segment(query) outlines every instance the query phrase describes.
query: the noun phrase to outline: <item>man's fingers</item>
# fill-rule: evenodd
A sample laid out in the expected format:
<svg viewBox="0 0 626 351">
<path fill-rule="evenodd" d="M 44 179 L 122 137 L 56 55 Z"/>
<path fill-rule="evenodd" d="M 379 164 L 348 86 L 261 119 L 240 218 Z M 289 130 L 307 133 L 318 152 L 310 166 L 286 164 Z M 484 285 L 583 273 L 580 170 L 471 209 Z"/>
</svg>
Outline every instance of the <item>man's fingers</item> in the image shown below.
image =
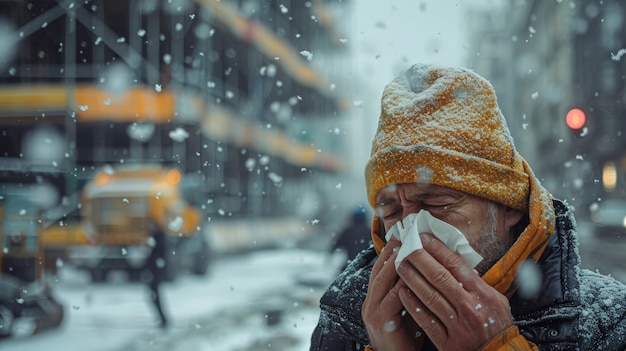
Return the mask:
<svg viewBox="0 0 626 351">
<path fill-rule="evenodd" d="M 431 256 L 424 250 L 418 250 L 410 255 L 411 258 L 402 263 L 398 269 L 398 274 L 407 287 L 406 291 L 400 291 L 400 298 L 407 311 L 424 331 L 430 336 L 445 337 L 446 331 L 445 325 L 447 319 L 459 318 L 453 302 L 463 299 L 466 293 L 452 275 Z M 412 264 L 419 262 L 429 269 L 419 270 Z"/>
<path fill-rule="evenodd" d="M 395 270 L 394 261 L 397 256 L 397 251 L 400 245 L 400 242 L 396 240 L 390 240 L 388 244 L 384 247 L 372 269 L 369 281 L 369 286 L 377 286 L 382 283 L 383 288 L 378 289 L 380 295 L 375 298 L 382 298 L 393 286 L 397 280 L 397 274 Z"/>
<path fill-rule="evenodd" d="M 371 274 L 371 276 L 376 276 L 383 267 L 383 263 L 389 260 L 390 256 L 394 254 L 400 246 L 401 242 L 397 240 L 392 239 L 383 247 L 378 257 L 377 261 L 373 267 Z"/>
<path fill-rule="evenodd" d="M 446 247 L 444 243 L 439 240 L 429 233 L 420 234 L 424 248 L 444 269 L 452 275 L 453 279 L 445 274 L 438 270 L 434 270 L 428 279 L 437 285 L 438 280 L 443 284 L 459 284 L 465 291 L 473 291 L 478 289 L 478 285 L 484 282 L 473 268 L 468 266 L 460 256 Z M 456 296 L 450 296 L 451 299 Z"/>
<path fill-rule="evenodd" d="M 439 315 L 447 316 L 454 313 L 451 302 L 463 299 L 466 292 L 463 287 L 451 272 L 455 270 L 459 270 L 466 265 L 460 257 L 450 250 L 441 242 L 429 234 L 422 235 L 424 248 L 416 250 L 407 257 L 398 268 L 398 274 L 407 284 L 419 299 Z"/>
<path fill-rule="evenodd" d="M 428 307 L 429 306 L 419 300 L 409 288 L 399 290 L 399 297 L 406 311 L 417 324 L 419 328 L 416 332 L 416 337 L 420 336 L 419 334 L 424 333 L 430 337 L 432 341 L 437 341 L 440 339 L 445 339 L 448 335 L 448 331 L 439 316 L 435 315 Z M 450 315 L 450 318 L 457 318 L 456 315 Z"/>
</svg>

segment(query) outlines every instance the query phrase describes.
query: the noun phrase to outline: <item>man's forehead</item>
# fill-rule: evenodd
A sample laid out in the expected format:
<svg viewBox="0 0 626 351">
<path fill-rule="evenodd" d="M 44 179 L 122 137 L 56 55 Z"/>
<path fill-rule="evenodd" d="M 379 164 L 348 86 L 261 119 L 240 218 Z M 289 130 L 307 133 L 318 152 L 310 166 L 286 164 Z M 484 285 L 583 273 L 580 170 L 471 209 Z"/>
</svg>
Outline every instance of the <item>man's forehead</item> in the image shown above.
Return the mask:
<svg viewBox="0 0 626 351">
<path fill-rule="evenodd" d="M 457 194 L 459 195 L 464 193 L 450 188 L 428 183 L 405 183 L 401 184 L 393 184 L 382 189 L 377 196 L 376 200 L 378 204 L 382 203 L 391 202 L 399 198 L 399 192 L 403 192 L 407 196 L 411 195 L 416 196 L 428 195 L 449 194 L 453 195 Z"/>
</svg>

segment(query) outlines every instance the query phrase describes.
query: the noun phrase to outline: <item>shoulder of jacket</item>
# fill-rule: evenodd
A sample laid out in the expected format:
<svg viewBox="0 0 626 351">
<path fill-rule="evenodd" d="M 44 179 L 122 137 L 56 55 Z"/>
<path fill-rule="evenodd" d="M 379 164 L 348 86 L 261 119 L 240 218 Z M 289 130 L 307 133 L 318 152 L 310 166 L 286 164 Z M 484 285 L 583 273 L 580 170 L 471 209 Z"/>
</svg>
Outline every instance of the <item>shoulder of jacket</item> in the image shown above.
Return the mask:
<svg viewBox="0 0 626 351">
<path fill-rule="evenodd" d="M 367 289 L 371 270 L 374 262 L 377 256 L 372 245 L 358 254 L 335 279 L 330 285 L 322 297 L 321 301 L 323 305 L 336 306 L 345 306 L 348 301 L 356 301 L 364 299 Z"/>
<path fill-rule="evenodd" d="M 580 289 L 581 293 L 581 302 L 585 308 L 600 310 L 605 311 L 605 314 L 611 314 L 607 317 L 616 318 L 622 317 L 626 319 L 626 285 L 610 276 L 601 274 L 587 269 L 581 269 Z"/>
<path fill-rule="evenodd" d="M 605 275 L 582 268 L 580 285 L 581 303 L 580 332 L 581 338 L 586 339 L 585 344 L 590 345 L 612 345 L 608 349 L 624 349 L 626 346 L 626 341 L 623 336 L 626 334 L 626 302 L 626 285 L 609 276 Z"/>
</svg>

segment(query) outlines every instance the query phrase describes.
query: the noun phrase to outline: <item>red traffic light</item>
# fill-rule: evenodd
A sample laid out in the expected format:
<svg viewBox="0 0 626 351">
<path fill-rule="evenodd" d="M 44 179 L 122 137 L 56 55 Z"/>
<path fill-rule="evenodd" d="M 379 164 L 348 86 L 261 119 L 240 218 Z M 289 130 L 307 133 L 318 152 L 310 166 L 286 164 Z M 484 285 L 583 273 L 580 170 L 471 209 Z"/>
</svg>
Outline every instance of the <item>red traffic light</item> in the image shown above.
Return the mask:
<svg viewBox="0 0 626 351">
<path fill-rule="evenodd" d="M 576 130 L 580 129 L 585 125 L 586 121 L 586 116 L 585 112 L 580 109 L 576 108 L 572 108 L 574 109 L 569 110 L 566 116 L 566 123 L 569 128 Z"/>
</svg>

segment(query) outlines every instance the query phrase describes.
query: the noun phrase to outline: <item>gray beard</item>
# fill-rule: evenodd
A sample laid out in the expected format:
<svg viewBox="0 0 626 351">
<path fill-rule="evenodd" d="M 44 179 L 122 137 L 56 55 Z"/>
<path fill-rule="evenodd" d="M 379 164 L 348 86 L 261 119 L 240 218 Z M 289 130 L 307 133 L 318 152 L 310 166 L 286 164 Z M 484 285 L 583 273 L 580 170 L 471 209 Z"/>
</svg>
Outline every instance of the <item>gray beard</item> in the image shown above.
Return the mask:
<svg viewBox="0 0 626 351">
<path fill-rule="evenodd" d="M 476 244 L 475 250 L 484 258 L 475 268 L 480 276 L 484 275 L 491 267 L 505 255 L 512 245 L 512 241 L 510 239 L 505 242 L 496 234 L 497 222 L 497 205 L 490 201 L 488 204 L 486 216 L 489 224 L 484 230 L 484 234 Z"/>
</svg>

